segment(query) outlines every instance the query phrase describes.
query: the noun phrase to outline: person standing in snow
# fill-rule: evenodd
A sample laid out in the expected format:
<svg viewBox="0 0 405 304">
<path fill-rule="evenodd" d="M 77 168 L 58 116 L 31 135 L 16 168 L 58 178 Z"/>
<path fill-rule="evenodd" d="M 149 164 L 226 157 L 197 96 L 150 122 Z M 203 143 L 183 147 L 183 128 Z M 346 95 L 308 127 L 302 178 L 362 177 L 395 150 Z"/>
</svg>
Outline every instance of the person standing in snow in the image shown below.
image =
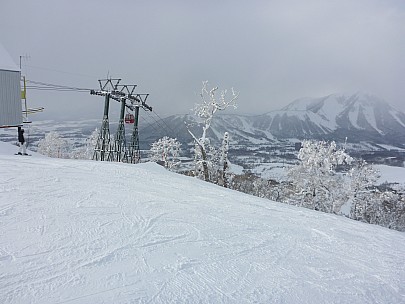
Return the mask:
<svg viewBox="0 0 405 304">
<path fill-rule="evenodd" d="M 24 136 L 24 129 L 23 129 L 20 127 L 18 127 L 18 134 L 19 150 L 18 155 L 27 155 L 26 150 L 26 144 Z"/>
</svg>

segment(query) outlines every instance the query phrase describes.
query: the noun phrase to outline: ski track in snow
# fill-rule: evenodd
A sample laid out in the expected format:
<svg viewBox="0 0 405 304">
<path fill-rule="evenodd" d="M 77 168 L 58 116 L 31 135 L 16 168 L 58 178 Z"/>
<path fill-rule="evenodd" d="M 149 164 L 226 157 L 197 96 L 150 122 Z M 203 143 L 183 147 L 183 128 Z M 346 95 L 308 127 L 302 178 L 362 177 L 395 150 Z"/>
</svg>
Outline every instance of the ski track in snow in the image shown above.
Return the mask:
<svg viewBox="0 0 405 304">
<path fill-rule="evenodd" d="M 34 157 L 17 162 L 13 157 L 0 155 L 0 303 L 7 303 L 405 303 L 405 234 L 335 216 L 275 203 L 224 189 L 190 178 L 173 174 L 154 164 L 130 165 L 84 161 L 58 160 Z"/>
</svg>

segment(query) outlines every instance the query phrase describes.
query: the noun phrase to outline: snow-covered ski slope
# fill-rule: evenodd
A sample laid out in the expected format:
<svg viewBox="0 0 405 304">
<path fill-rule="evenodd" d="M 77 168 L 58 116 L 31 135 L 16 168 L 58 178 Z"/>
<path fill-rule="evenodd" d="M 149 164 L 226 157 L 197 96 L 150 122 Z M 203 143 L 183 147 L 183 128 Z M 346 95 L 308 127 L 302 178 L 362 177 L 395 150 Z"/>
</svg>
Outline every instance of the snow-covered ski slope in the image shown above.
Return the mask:
<svg viewBox="0 0 405 304">
<path fill-rule="evenodd" d="M 154 164 L 133 165 L 90 161 L 81 161 L 7 155 L 0 155 L 0 303 L 246 303 L 405 303 L 405 234 L 335 216 L 293 207 L 246 195 L 194 179 L 169 172 Z"/>
</svg>

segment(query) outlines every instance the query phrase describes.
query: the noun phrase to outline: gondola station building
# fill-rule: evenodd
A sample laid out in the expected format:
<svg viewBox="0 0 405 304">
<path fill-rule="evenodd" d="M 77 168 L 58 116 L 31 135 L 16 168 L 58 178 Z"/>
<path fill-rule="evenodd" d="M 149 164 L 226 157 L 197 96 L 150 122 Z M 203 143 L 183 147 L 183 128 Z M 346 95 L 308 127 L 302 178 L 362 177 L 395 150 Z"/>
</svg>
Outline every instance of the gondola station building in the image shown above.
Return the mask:
<svg viewBox="0 0 405 304">
<path fill-rule="evenodd" d="M 21 77 L 21 72 L 18 66 L 14 62 L 9 54 L 0 42 L 0 128 L 15 127 L 21 126 L 23 122 L 22 112 L 21 91 L 21 85 L 20 81 Z"/>
</svg>

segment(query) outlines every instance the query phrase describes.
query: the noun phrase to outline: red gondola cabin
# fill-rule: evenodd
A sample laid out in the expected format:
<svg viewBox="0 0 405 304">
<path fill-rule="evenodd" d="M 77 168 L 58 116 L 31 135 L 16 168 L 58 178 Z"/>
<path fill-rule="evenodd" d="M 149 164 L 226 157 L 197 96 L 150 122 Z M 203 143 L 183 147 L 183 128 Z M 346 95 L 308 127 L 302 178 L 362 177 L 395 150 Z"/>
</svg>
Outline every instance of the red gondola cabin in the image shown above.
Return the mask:
<svg viewBox="0 0 405 304">
<path fill-rule="evenodd" d="M 134 120 L 134 115 L 132 114 L 126 114 L 125 119 L 125 123 L 132 124 L 134 123 L 135 119 Z"/>
</svg>

